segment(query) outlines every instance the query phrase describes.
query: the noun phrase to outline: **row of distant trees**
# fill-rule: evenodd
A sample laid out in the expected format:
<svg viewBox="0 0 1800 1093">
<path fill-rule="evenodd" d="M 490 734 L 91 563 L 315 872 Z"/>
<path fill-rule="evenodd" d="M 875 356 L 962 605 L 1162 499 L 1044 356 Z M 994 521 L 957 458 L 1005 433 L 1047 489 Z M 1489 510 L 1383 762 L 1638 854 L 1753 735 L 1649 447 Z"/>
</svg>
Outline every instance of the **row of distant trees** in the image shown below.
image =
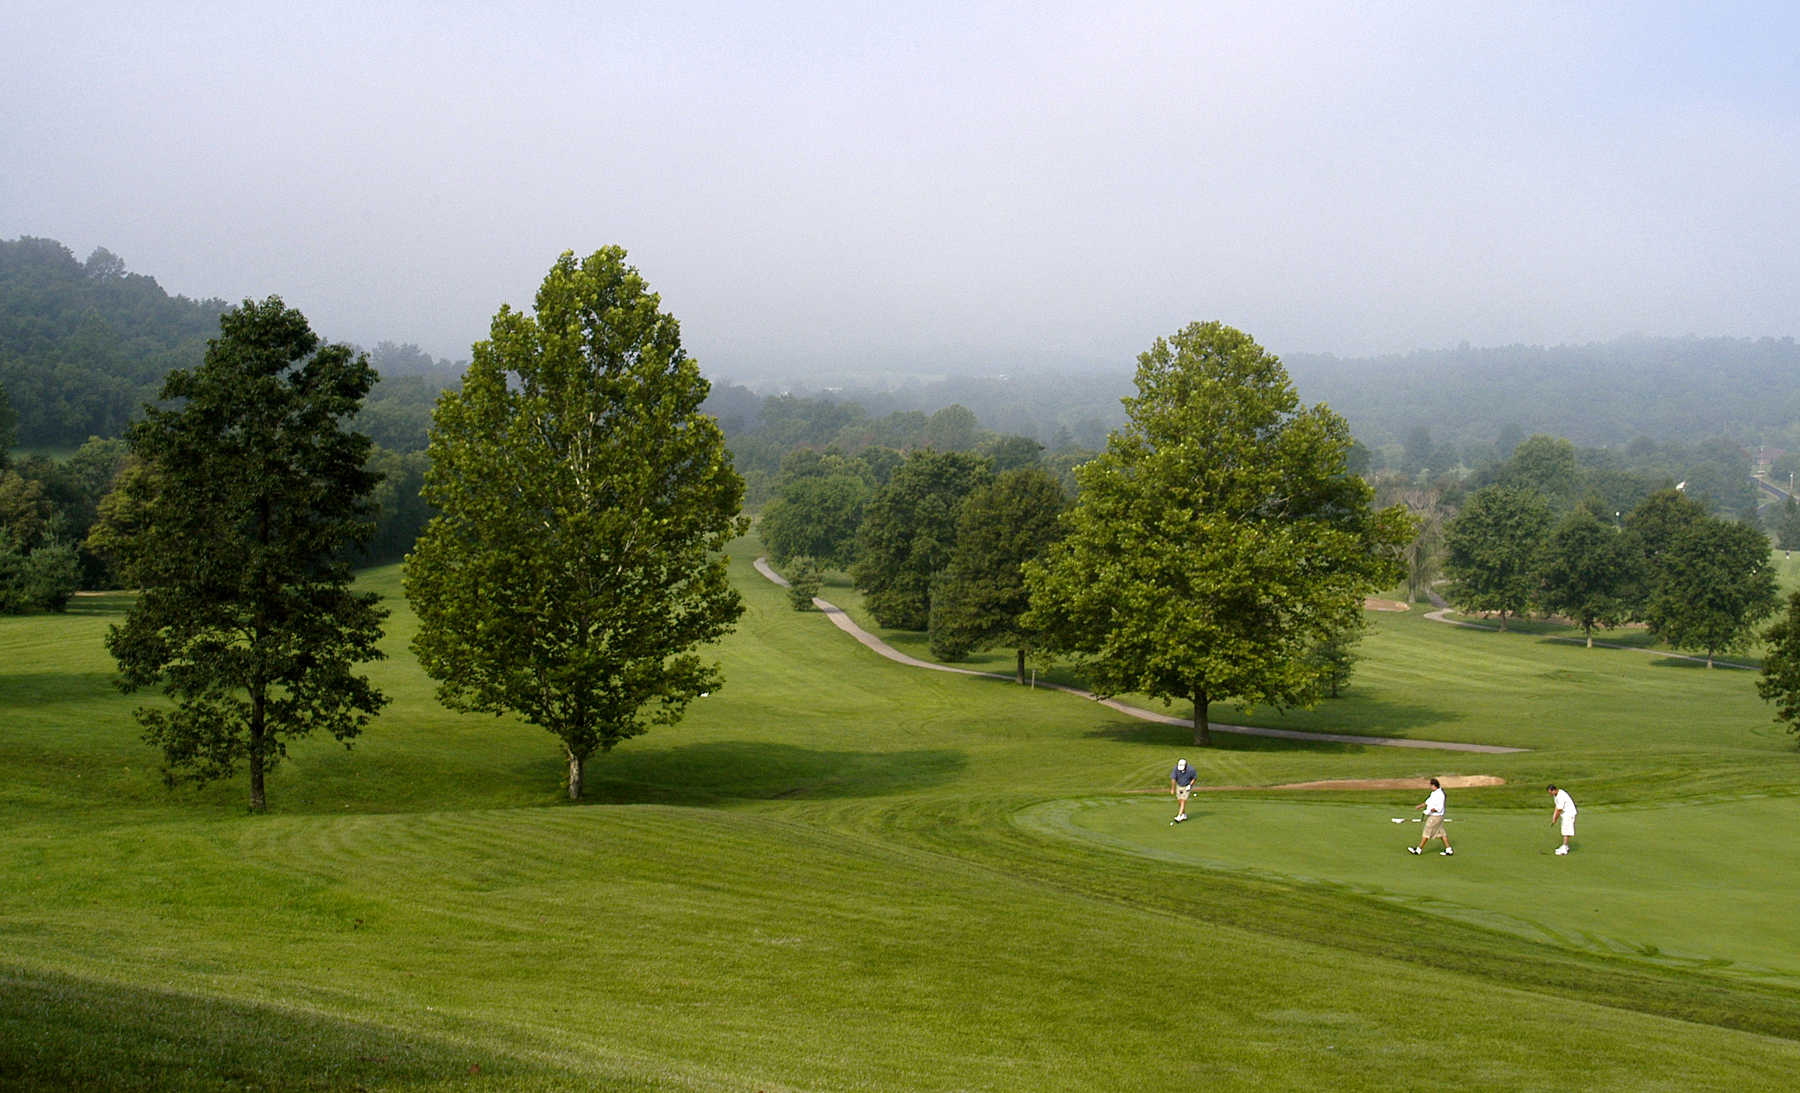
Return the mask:
<svg viewBox="0 0 1800 1093">
<path fill-rule="evenodd" d="M 1194 702 L 1196 743 L 1208 742 L 1207 705 L 1223 699 L 1281 705 L 1309 702 L 1342 686 L 1347 643 L 1361 627 L 1363 597 L 1398 580 L 1414 522 L 1398 506 L 1375 512 L 1370 487 L 1348 467 L 1352 444 L 1345 422 L 1325 407 L 1301 408 L 1281 365 L 1242 333 L 1217 324 L 1195 324 L 1140 356 L 1136 397 L 1126 400 L 1128 422 L 1095 457 L 1074 468 L 1074 498 L 1034 461 L 1031 446 L 982 456 L 924 448 L 912 451 L 882 484 L 866 461 L 833 453 L 789 457 L 778 497 L 764 514 L 760 531 L 774 558 L 804 578 L 815 563 L 849 569 L 878 624 L 928 631 L 934 655 L 954 660 L 980 648 L 1011 647 L 1022 677 L 1028 652 L 1070 658 L 1103 693 L 1133 691 Z"/>
<path fill-rule="evenodd" d="M 1593 630 L 1642 620 L 1659 639 L 1676 648 L 1705 652 L 1710 666 L 1717 653 L 1741 651 L 1778 605 L 1768 539 L 1759 528 L 1715 516 L 1676 488 L 1654 493 L 1616 524 L 1613 515 L 1582 504 L 1557 521 L 1547 500 L 1532 490 L 1493 484 L 1473 492 L 1444 531 L 1449 600 L 1463 610 L 1497 613 L 1504 631 L 1507 619 L 1534 611 L 1565 616 L 1582 628 L 1591 647 Z"/>
</svg>

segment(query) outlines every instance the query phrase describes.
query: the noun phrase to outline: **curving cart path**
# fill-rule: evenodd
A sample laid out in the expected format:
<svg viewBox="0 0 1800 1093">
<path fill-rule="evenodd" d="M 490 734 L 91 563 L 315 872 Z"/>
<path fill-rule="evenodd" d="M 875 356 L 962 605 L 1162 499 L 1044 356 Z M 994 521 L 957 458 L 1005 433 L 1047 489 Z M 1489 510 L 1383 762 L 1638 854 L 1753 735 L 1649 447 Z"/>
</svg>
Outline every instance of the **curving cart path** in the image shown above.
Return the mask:
<svg viewBox="0 0 1800 1093">
<path fill-rule="evenodd" d="M 1323 733 L 1208 723 L 1211 731 L 1242 735 L 1310 741 L 1492 754 L 1519 753 L 1530 749 L 1489 745 Z M 860 627 L 840 608 L 816 596 L 812 602 L 833 624 L 876 654 L 907 666 L 942 672 L 996 679 L 1011 683 L 1015 680 L 1011 675 L 979 671 L 934 663 L 906 655 Z M 1137 719 L 1192 729 L 1194 720 L 1161 714 L 1076 688 L 1041 681 L 1037 686 L 1080 696 Z M 789 582 L 770 567 L 766 558 L 758 557 L 753 564 L 758 572 L 779 586 L 789 587 Z"/>
</svg>

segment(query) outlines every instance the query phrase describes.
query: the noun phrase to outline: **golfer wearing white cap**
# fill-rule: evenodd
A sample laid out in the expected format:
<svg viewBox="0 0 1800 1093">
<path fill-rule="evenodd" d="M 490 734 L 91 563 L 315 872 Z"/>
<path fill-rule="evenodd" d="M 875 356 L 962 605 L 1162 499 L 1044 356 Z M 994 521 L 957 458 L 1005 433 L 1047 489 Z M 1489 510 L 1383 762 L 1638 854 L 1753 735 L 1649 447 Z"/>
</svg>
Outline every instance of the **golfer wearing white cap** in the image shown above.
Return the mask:
<svg viewBox="0 0 1800 1093">
<path fill-rule="evenodd" d="M 1178 812 L 1171 824 L 1183 822 L 1188 818 L 1185 814 L 1186 804 L 1197 776 L 1193 768 L 1187 764 L 1186 759 L 1179 759 L 1170 776 L 1171 792 L 1178 800 L 1179 804 Z"/>
</svg>

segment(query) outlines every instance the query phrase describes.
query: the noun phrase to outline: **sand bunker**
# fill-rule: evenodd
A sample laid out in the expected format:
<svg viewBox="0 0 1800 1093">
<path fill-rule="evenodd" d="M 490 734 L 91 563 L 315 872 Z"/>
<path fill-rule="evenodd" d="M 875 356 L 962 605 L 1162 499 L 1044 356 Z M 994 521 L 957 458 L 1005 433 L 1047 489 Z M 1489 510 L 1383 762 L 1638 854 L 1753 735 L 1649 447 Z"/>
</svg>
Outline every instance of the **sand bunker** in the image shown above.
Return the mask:
<svg viewBox="0 0 1800 1093">
<path fill-rule="evenodd" d="M 1405 612 L 1409 610 L 1409 605 L 1401 601 L 1370 598 L 1364 600 L 1364 608 L 1368 610 L 1387 612 Z"/>
</svg>

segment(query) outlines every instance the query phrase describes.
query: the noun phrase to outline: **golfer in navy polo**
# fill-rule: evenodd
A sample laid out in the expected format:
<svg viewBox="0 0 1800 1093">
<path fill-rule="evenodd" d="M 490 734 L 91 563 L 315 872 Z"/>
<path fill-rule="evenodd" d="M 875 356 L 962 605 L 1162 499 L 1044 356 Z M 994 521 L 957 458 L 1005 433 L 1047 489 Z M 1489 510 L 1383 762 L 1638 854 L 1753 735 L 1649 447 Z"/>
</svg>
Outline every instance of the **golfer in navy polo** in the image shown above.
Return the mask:
<svg viewBox="0 0 1800 1093">
<path fill-rule="evenodd" d="M 1186 759 L 1179 759 L 1170 776 L 1171 792 L 1179 801 L 1179 811 L 1171 823 L 1183 822 L 1188 818 L 1185 813 L 1186 805 L 1197 776 L 1193 768 L 1187 764 Z"/>
</svg>

